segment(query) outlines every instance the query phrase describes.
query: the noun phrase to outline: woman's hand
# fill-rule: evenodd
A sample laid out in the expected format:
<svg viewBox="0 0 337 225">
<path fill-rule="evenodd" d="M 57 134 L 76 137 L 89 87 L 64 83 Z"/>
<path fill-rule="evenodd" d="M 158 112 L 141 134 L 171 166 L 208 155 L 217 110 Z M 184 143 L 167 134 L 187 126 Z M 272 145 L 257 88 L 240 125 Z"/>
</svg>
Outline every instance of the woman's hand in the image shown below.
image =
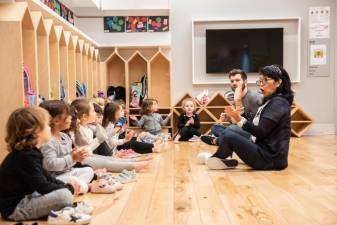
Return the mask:
<svg viewBox="0 0 337 225">
<path fill-rule="evenodd" d="M 243 110 L 243 108 L 238 106 L 236 110 L 233 106 L 226 106 L 225 109 L 225 113 L 230 117 L 232 122 L 234 123 L 238 123 L 241 119 L 241 114 Z"/>
</svg>

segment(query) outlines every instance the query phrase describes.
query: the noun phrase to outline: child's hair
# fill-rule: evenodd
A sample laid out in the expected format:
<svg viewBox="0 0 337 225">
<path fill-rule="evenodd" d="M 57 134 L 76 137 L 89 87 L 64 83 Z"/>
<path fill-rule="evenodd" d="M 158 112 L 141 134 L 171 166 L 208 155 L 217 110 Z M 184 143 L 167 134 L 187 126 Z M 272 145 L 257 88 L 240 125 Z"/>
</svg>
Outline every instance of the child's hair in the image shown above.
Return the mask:
<svg viewBox="0 0 337 225">
<path fill-rule="evenodd" d="M 124 110 L 126 108 L 125 101 L 121 99 L 116 100 L 115 102 L 119 103 L 122 107 Z"/>
<path fill-rule="evenodd" d="M 106 100 L 104 98 L 98 97 L 94 97 L 96 98 L 92 98 L 91 101 L 93 103 L 97 104 L 103 108 L 104 108 L 105 104 L 106 104 Z"/>
<path fill-rule="evenodd" d="M 191 101 L 193 104 L 195 109 L 196 107 L 196 103 L 194 99 L 190 98 L 187 98 L 183 100 L 181 106 L 183 109 L 184 107 L 184 106 L 186 103 L 187 102 Z"/>
<path fill-rule="evenodd" d="M 30 108 L 20 108 L 14 111 L 10 116 L 8 120 L 6 125 L 6 129 L 7 133 L 5 139 L 7 146 L 8 151 L 19 150 L 17 151 L 23 150 L 26 148 L 32 149 L 36 146 L 38 139 L 37 133 L 41 131 L 45 128 L 45 124 L 49 121 L 49 116 L 48 112 L 44 109 L 39 107 L 32 107 Z"/>
<path fill-rule="evenodd" d="M 103 110 L 101 106 L 95 103 L 93 103 L 94 109 L 97 114 L 102 115 L 103 115 Z"/>
<path fill-rule="evenodd" d="M 145 114 L 145 115 L 150 113 L 151 112 L 151 108 L 154 103 L 154 102 L 158 103 L 158 100 L 151 98 L 147 98 L 149 99 L 144 99 L 141 106 L 141 114 Z"/>
<path fill-rule="evenodd" d="M 54 126 L 53 121 L 52 119 L 58 117 L 62 116 L 64 113 L 67 118 L 71 113 L 70 112 L 70 108 L 68 104 L 62 101 L 58 100 L 49 100 L 41 103 L 40 106 L 48 111 L 51 117 L 51 119 L 50 125 L 53 130 Z"/>
<path fill-rule="evenodd" d="M 116 102 L 114 102 L 106 104 L 105 109 L 104 107 L 103 118 L 102 125 L 103 127 L 107 127 L 109 123 L 110 122 L 115 123 L 117 120 L 116 116 L 115 116 L 117 111 L 120 110 L 121 105 L 120 104 Z"/>
<path fill-rule="evenodd" d="M 77 129 L 77 119 L 79 119 L 85 114 L 89 115 L 90 109 L 90 102 L 88 99 L 84 98 L 78 98 L 71 102 L 70 109 L 72 118 L 71 127 L 70 129 L 74 131 L 78 130 Z"/>
</svg>

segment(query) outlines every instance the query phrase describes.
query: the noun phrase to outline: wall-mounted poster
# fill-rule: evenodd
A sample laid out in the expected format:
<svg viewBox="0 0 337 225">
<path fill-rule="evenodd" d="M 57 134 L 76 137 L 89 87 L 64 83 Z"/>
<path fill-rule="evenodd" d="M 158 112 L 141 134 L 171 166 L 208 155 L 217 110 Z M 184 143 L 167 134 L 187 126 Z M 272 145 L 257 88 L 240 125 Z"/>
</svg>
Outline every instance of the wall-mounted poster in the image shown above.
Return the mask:
<svg viewBox="0 0 337 225">
<path fill-rule="evenodd" d="M 108 33 L 109 32 L 125 32 L 125 17 L 123 16 L 112 16 L 108 17 L 104 17 L 104 32 Z"/>
<path fill-rule="evenodd" d="M 64 5 L 57 0 L 41 0 L 42 2 L 59 15 L 70 23 L 74 25 L 74 16 L 72 11 L 71 11 Z"/>
<path fill-rule="evenodd" d="M 145 16 L 127 16 L 126 19 L 126 32 L 147 32 L 147 17 Z"/>
<path fill-rule="evenodd" d="M 148 32 L 165 32 L 169 31 L 169 16 L 148 16 Z"/>
</svg>

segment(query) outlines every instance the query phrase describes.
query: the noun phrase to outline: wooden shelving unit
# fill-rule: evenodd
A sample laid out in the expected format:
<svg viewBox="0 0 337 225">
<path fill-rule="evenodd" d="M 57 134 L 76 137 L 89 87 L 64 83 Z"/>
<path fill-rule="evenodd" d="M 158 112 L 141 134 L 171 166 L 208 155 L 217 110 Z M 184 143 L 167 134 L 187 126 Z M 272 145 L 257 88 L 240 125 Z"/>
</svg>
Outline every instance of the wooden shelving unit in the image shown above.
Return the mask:
<svg viewBox="0 0 337 225">
<path fill-rule="evenodd" d="M 23 64 L 28 65 L 30 72 L 31 82 L 35 97 L 35 104 L 38 104 L 38 96 L 40 95 L 46 99 L 60 99 L 60 83 L 61 77 L 64 83 L 66 92 L 65 101 L 73 100 L 76 96 L 75 82 L 79 79 L 87 78 L 90 73 L 90 79 L 94 79 L 94 73 L 96 77 L 104 77 L 98 73 L 106 71 L 97 68 L 97 64 L 101 65 L 97 44 L 73 26 L 63 21 L 63 19 L 51 12 L 44 6 L 36 1 L 27 0 L 11 3 L 4 3 L 0 4 L 0 29 L 2 34 L 0 38 L 0 67 L 2 72 L 1 77 L 5 85 L 1 89 L 2 103 L 3 107 L 1 110 L 2 119 L 0 123 L 0 149 L 0 162 L 4 155 L 6 147 L 3 140 L 5 135 L 4 131 L 5 124 L 10 113 L 15 109 L 24 106 Z M 83 52 L 88 56 L 88 51 L 83 51 L 83 46 L 91 46 L 91 70 L 89 71 L 88 64 L 82 63 Z M 93 93 L 93 82 L 91 82 L 88 88 L 89 92 Z M 101 79 L 100 84 L 105 87 L 104 79 Z M 96 68 L 94 64 L 95 57 Z M 85 74 L 81 75 L 84 70 Z"/>
<path fill-rule="evenodd" d="M 45 23 L 42 17 L 42 13 L 40 12 L 31 12 L 31 15 L 34 26 L 36 30 L 36 40 L 37 46 L 36 44 L 37 51 L 36 49 L 37 55 L 37 63 L 38 85 L 38 95 L 36 96 L 40 95 L 46 98 L 50 97 L 49 96 L 50 85 L 49 66 L 49 61 L 48 34 L 45 25 Z"/>
<path fill-rule="evenodd" d="M 83 83 L 83 79 L 82 70 L 83 69 L 82 64 L 82 53 L 84 45 L 84 41 L 80 39 L 77 42 L 76 46 L 75 50 L 76 48 L 76 81 L 77 81 L 81 84 Z"/>
<path fill-rule="evenodd" d="M 220 113 L 224 112 L 225 106 L 233 105 L 226 99 L 225 99 L 222 93 L 216 92 L 211 98 L 207 105 L 203 106 L 197 105 L 197 109 L 196 111 L 200 118 L 201 124 L 201 130 L 200 128 L 202 134 L 208 134 L 212 131 L 210 129 L 212 125 L 220 123 Z M 302 136 L 305 131 L 306 131 L 313 122 L 313 120 L 308 114 L 304 112 L 304 110 L 295 103 L 291 107 L 291 132 L 292 136 L 298 137 Z M 177 132 L 176 124 L 179 116 L 183 111 L 181 105 L 183 100 L 187 98 L 194 98 L 190 93 L 186 93 L 174 106 L 173 127 L 173 133 Z M 226 126 L 227 126 L 231 123 L 221 123 Z"/>
<path fill-rule="evenodd" d="M 170 62 L 168 58 L 162 53 L 158 52 L 150 59 L 149 63 L 149 67 L 148 71 L 150 72 L 149 75 L 149 95 L 158 100 L 161 106 L 170 107 L 170 94 L 163 94 L 164 89 L 165 90 L 169 90 L 171 89 L 170 84 Z"/>
<path fill-rule="evenodd" d="M 308 114 L 304 112 L 304 110 L 297 105 L 296 104 L 292 107 L 291 114 L 291 134 L 296 137 L 299 137 L 303 135 L 303 134 L 309 127 L 313 122 L 313 120 Z"/>
<path fill-rule="evenodd" d="M 134 115 L 140 118 L 140 109 L 130 107 L 130 103 L 131 99 L 130 94 L 131 88 L 131 84 L 135 82 L 141 82 L 141 78 L 145 75 L 147 75 L 148 83 L 147 89 L 148 97 L 157 99 L 159 103 L 159 112 L 164 119 L 171 111 L 171 105 L 170 64 L 170 60 L 167 55 L 167 51 L 163 52 L 157 47 L 141 48 L 134 47 L 130 48 L 116 47 L 110 55 L 111 56 L 106 57 L 105 64 L 101 69 L 106 71 L 106 76 L 101 78 L 102 79 L 101 83 L 105 83 L 103 79 L 107 80 L 105 89 L 109 86 L 115 86 L 113 87 L 121 86 L 126 89 L 126 107 L 130 110 L 130 115 Z M 169 125 L 162 128 L 171 130 L 173 122 L 171 120 Z M 105 72 L 101 71 L 99 72 L 102 74 Z"/>
<path fill-rule="evenodd" d="M 67 100 L 70 102 L 76 98 L 76 48 L 78 37 L 74 35 L 74 37 L 69 31 L 65 31 L 66 40 L 68 44 L 68 95 Z"/>
</svg>

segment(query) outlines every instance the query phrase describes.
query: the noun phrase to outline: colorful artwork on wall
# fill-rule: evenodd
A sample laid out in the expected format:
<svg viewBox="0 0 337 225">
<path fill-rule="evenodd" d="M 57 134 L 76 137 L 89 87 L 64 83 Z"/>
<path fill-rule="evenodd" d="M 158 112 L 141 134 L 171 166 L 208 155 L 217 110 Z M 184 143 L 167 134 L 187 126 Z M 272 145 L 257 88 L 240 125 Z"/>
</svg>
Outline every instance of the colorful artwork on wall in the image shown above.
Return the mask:
<svg viewBox="0 0 337 225">
<path fill-rule="evenodd" d="M 42 2 L 59 15 L 70 23 L 74 25 L 74 15 L 72 11 L 71 11 L 64 5 L 57 0 L 41 0 L 41 2 Z"/>
<path fill-rule="evenodd" d="M 169 16 L 148 16 L 148 32 L 168 32 L 169 30 Z"/>
<path fill-rule="evenodd" d="M 126 32 L 147 32 L 147 16 L 127 16 L 126 19 Z"/>
<path fill-rule="evenodd" d="M 109 17 L 104 17 L 104 32 L 125 32 L 125 17 L 123 16 L 113 16 Z"/>
</svg>

